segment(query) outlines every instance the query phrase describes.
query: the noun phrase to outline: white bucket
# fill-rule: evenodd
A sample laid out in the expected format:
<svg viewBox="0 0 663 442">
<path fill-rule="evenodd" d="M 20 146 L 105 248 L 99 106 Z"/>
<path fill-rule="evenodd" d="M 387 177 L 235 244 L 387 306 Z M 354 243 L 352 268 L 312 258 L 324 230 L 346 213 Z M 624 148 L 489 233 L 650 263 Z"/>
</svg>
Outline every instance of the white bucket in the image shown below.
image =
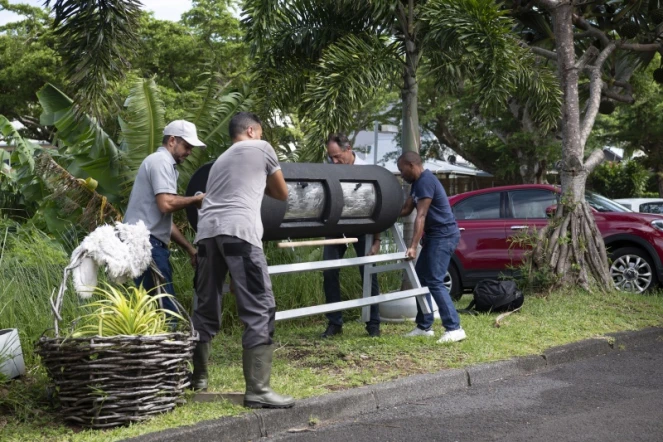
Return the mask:
<svg viewBox="0 0 663 442">
<path fill-rule="evenodd" d="M 417 302 L 416 297 L 411 297 L 379 304 L 380 318 L 381 322 L 390 322 L 395 323 L 415 320 L 417 312 L 416 303 Z M 433 300 L 433 312 L 436 319 L 439 319 L 439 314 L 437 306 Z"/>
<path fill-rule="evenodd" d="M 4 329 L 0 331 L 0 373 L 10 379 L 12 379 L 25 374 L 25 366 L 19 337 L 17 329 Z"/>
</svg>

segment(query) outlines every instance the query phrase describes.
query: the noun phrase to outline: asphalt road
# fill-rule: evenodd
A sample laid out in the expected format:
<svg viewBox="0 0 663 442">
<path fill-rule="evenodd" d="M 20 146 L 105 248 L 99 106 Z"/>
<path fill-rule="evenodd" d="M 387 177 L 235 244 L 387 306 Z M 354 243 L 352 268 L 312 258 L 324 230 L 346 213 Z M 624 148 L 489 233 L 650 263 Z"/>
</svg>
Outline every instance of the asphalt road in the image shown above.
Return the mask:
<svg viewBox="0 0 663 442">
<path fill-rule="evenodd" d="M 279 434 L 261 441 L 414 441 L 528 441 L 595 441 L 606 442 L 663 441 L 663 341 L 658 343 L 608 354 L 561 365 L 544 372 L 499 381 L 417 403 L 386 409 L 349 420 L 320 424 L 312 431 Z"/>
</svg>

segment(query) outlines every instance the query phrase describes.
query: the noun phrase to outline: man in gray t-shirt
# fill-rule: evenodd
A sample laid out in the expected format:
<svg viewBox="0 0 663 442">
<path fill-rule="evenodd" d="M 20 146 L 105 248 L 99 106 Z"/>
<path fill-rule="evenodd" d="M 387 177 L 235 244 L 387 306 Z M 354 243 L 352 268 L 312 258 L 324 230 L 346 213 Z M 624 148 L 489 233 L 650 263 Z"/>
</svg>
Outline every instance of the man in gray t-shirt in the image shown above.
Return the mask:
<svg viewBox="0 0 663 442">
<path fill-rule="evenodd" d="M 198 139 L 195 125 L 185 120 L 176 120 L 164 127 L 162 146 L 155 152 L 145 158 L 140 167 L 134 182 L 127 209 L 124 218 L 124 223 L 134 224 L 142 220 L 150 232 L 150 240 L 152 247 L 152 258 L 165 279 L 163 288 L 166 293 L 175 296 L 172 280 L 172 268 L 169 261 L 170 254 L 168 246 L 171 239 L 187 251 L 194 266 L 196 261 L 196 250 L 186 239 L 172 221 L 172 213 L 191 205 L 200 205 L 204 197 L 204 193 L 193 197 L 185 197 L 177 195 L 177 185 L 178 173 L 175 167 L 186 159 L 194 147 L 204 148 L 205 144 Z M 147 269 L 135 282 L 137 286 L 143 285 L 144 289 L 151 290 L 156 286 L 151 270 Z M 163 308 L 177 312 L 174 302 L 167 298 L 162 298 Z"/>
<path fill-rule="evenodd" d="M 229 126 L 230 136 L 234 144 L 216 160 L 210 171 L 206 188 L 206 196 L 199 214 L 197 228 L 198 264 L 194 305 L 193 323 L 200 336 L 193 358 L 194 368 L 192 383 L 193 389 L 207 389 L 207 367 L 211 339 L 217 334 L 221 324 L 221 307 L 223 283 L 229 271 L 232 279 L 239 317 L 245 326 L 242 342 L 244 375 L 246 383 L 244 405 L 251 408 L 287 408 L 295 405 L 292 397 L 279 395 L 270 388 L 271 367 L 274 348 L 272 344 L 276 307 L 261 240 L 263 229 L 260 212 L 262 200 L 265 194 L 282 201 L 287 200 L 288 190 L 274 150 L 270 144 L 261 140 L 262 126 L 259 118 L 252 113 L 240 112 L 231 119 Z"/>
</svg>

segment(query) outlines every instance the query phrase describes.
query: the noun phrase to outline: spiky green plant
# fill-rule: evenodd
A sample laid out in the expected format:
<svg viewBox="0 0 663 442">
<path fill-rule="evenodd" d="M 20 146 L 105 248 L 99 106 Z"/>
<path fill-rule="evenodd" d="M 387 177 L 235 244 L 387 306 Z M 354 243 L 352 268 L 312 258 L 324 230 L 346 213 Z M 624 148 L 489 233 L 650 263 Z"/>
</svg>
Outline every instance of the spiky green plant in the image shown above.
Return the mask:
<svg viewBox="0 0 663 442">
<path fill-rule="evenodd" d="M 183 321 L 181 316 L 172 312 L 162 309 L 159 304 L 159 300 L 172 295 L 162 294 L 151 295 L 142 287 L 124 287 L 118 288 L 109 284 L 105 284 L 106 289 L 97 287 L 94 292 L 100 299 L 84 306 L 84 308 L 94 308 L 93 312 L 83 316 L 80 325 L 72 332 L 72 337 L 99 336 L 103 337 L 118 336 L 155 335 L 170 333 L 170 323 L 168 315 Z"/>
</svg>

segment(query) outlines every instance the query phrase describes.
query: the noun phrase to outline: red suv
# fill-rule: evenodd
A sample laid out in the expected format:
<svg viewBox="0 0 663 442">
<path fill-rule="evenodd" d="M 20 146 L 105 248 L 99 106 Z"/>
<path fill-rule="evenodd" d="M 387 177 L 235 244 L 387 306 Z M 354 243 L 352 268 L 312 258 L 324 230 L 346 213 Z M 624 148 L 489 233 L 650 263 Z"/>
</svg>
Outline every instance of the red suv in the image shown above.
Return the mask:
<svg viewBox="0 0 663 442">
<path fill-rule="evenodd" d="M 510 246 L 509 238 L 523 230 L 544 227 L 548 221 L 547 214 L 558 202 L 560 187 L 549 185 L 515 185 L 478 190 L 453 196 L 449 200 L 461 231 L 461 239 L 451 263 L 445 283 L 454 299 L 459 299 L 464 290 L 473 288 L 478 281 L 510 274 L 509 267 L 520 265 L 525 250 Z M 617 288 L 624 291 L 641 292 L 654 288 L 663 280 L 663 216 L 636 213 L 598 194 L 587 192 L 586 199 L 593 209 L 597 224 L 607 247 L 611 264 L 610 273 Z"/>
</svg>

